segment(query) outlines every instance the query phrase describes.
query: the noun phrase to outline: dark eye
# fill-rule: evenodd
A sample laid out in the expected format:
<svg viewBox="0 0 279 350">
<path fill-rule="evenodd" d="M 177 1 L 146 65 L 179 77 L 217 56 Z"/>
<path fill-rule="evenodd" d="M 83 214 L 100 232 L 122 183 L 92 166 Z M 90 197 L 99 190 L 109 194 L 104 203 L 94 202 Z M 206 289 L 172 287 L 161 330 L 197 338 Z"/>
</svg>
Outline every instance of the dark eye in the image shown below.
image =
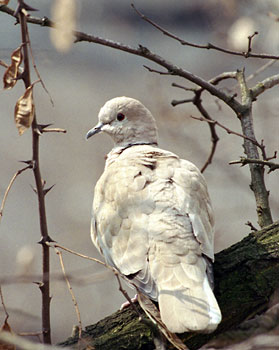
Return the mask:
<svg viewBox="0 0 279 350">
<path fill-rule="evenodd" d="M 123 121 L 125 118 L 124 114 L 120 113 L 118 113 L 117 116 L 117 120 L 119 121 Z"/>
</svg>

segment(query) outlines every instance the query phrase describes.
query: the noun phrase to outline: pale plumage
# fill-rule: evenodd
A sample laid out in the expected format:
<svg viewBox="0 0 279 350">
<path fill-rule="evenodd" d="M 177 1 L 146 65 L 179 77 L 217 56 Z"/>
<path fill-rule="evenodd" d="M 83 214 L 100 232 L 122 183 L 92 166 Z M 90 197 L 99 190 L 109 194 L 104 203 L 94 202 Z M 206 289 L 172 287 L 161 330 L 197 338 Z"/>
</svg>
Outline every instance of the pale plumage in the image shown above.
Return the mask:
<svg viewBox="0 0 279 350">
<path fill-rule="evenodd" d="M 91 231 L 92 240 L 110 265 L 115 267 L 135 286 L 143 293 L 159 303 L 161 318 L 170 331 L 179 333 L 190 331 L 210 332 L 216 328 L 221 319 L 221 314 L 210 285 L 208 278 L 212 281 L 211 262 L 214 258 L 213 245 L 213 215 L 206 184 L 204 178 L 195 165 L 185 160 L 181 160 L 176 154 L 157 148 L 157 132 L 154 119 L 151 114 L 139 101 L 124 96 L 108 101 L 100 111 L 98 125 L 87 133 L 87 138 L 101 131 L 109 134 L 114 140 L 115 146 L 108 155 L 104 172 L 95 187 Z"/>
</svg>

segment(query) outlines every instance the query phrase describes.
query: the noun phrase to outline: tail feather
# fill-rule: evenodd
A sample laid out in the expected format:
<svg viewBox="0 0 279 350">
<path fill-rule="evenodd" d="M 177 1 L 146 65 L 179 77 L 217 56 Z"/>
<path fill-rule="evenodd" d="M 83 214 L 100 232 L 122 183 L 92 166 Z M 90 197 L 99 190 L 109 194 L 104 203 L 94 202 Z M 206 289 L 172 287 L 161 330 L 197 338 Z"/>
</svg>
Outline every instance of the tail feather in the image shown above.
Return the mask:
<svg viewBox="0 0 279 350">
<path fill-rule="evenodd" d="M 168 275 L 158 281 L 158 287 L 159 295 L 158 299 L 160 312 L 162 320 L 168 329 L 174 333 L 181 333 L 190 331 L 205 332 L 203 333 L 211 332 L 216 329 L 221 320 L 221 312 L 211 288 L 206 274 L 205 269 L 198 269 L 198 273 L 201 278 L 188 278 L 193 275 L 194 269 L 191 269 L 191 273 L 187 273 L 186 266 L 179 265 L 173 270 L 170 277 L 170 270 L 167 268 L 165 272 Z"/>
</svg>

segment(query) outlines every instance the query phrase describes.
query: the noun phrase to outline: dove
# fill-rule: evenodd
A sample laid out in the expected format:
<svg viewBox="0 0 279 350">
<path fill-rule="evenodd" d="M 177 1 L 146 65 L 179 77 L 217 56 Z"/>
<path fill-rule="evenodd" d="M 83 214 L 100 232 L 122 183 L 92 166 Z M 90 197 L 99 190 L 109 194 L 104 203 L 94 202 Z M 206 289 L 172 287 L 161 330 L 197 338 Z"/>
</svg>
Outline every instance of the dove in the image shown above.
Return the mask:
<svg viewBox="0 0 279 350">
<path fill-rule="evenodd" d="M 159 148 L 156 122 L 150 111 L 138 100 L 127 97 L 117 97 L 110 100 L 100 109 L 97 125 L 87 132 L 86 139 L 100 133 L 108 134 L 114 142 L 114 146 L 107 156 L 104 171 L 97 183 L 94 191 L 93 210 L 91 224 L 91 239 L 108 264 L 118 270 L 125 279 L 141 293 L 158 303 L 161 319 L 170 332 L 181 333 L 190 331 L 207 333 L 215 330 L 221 320 L 221 313 L 213 292 L 213 274 L 212 263 L 214 259 L 213 241 L 214 237 L 214 216 L 205 179 L 196 166 L 190 162 L 179 158 L 176 154 Z"/>
</svg>

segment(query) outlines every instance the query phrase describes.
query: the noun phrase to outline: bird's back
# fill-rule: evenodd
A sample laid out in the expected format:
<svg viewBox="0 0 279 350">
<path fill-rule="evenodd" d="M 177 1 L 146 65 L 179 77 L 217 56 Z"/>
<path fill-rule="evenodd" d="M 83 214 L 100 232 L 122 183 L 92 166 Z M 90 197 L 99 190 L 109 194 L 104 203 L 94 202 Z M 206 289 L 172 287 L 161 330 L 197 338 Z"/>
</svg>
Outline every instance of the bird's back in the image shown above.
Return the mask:
<svg viewBox="0 0 279 350">
<path fill-rule="evenodd" d="M 209 260 L 213 260 L 213 215 L 205 181 L 197 167 L 172 153 L 149 145 L 136 145 L 123 149 L 114 150 L 109 154 L 105 170 L 98 182 L 95 189 L 93 208 L 92 228 L 91 232 L 93 241 L 105 257 L 108 263 L 116 268 L 142 292 L 158 302 L 162 319 L 171 332 L 184 332 L 189 330 L 210 331 L 215 329 L 221 318 L 220 311 L 209 284 L 206 272 Z"/>
</svg>

